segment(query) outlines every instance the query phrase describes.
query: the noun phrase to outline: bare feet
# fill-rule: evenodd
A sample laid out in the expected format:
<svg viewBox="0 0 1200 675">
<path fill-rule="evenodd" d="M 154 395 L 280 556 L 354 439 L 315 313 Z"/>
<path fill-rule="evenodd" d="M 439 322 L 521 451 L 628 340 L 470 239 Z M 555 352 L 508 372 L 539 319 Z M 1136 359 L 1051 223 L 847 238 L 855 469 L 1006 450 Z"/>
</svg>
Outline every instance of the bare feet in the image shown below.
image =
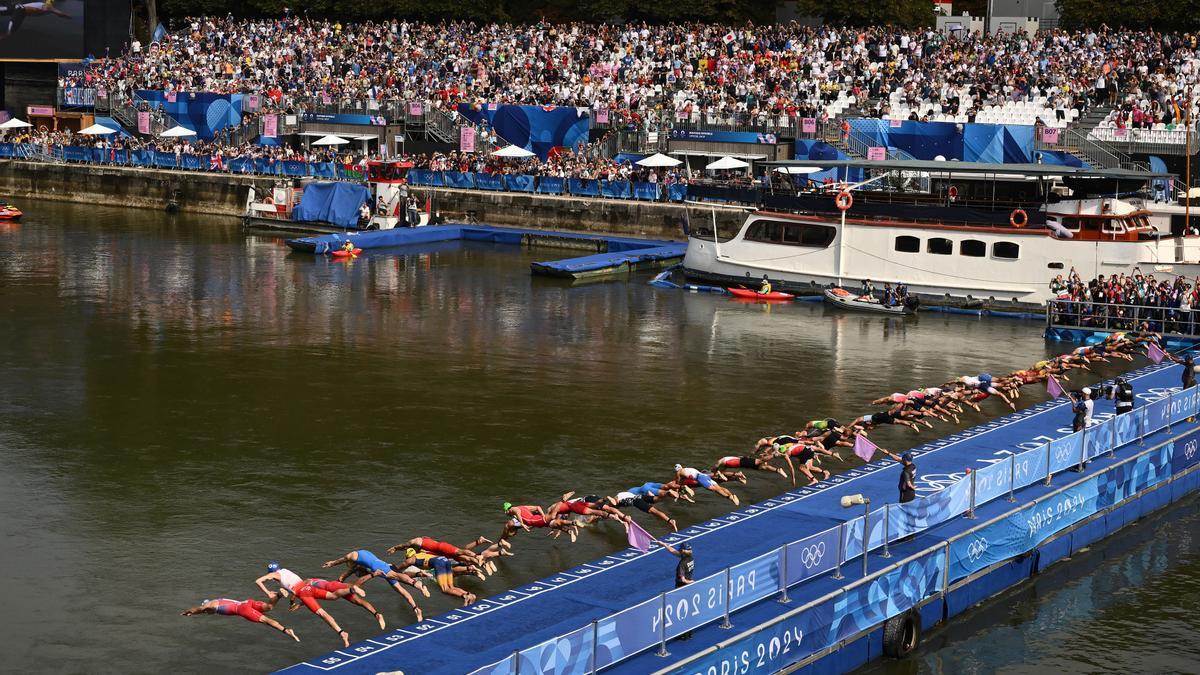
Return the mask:
<svg viewBox="0 0 1200 675">
<path fill-rule="evenodd" d="M 735 495 L 731 494 L 731 498 L 732 504 L 733 502 L 735 506 L 740 506 L 740 502 L 738 497 Z"/>
<path fill-rule="evenodd" d="M 294 639 L 295 641 L 299 642 L 299 639 L 293 628 L 288 628 L 283 632 L 287 635 Z"/>
<path fill-rule="evenodd" d="M 466 593 L 463 597 L 464 602 L 464 606 L 468 606 L 476 601 L 476 596 L 471 593 Z"/>
<path fill-rule="evenodd" d="M 348 647 L 350 643 L 349 639 L 348 632 L 344 630 L 339 632 L 339 636 L 343 639 L 344 647 Z"/>
<path fill-rule="evenodd" d="M 386 622 L 384 617 L 381 612 L 376 612 L 375 616 L 377 619 L 380 630 L 386 629 Z"/>
<path fill-rule="evenodd" d="M 677 520 L 672 519 L 668 521 L 668 523 L 674 533 L 678 531 L 678 527 L 676 521 Z"/>
<path fill-rule="evenodd" d="M 422 582 L 416 580 L 415 585 L 427 599 L 430 597 L 430 592 Z"/>
<path fill-rule="evenodd" d="M 351 585 L 350 589 L 353 594 L 361 598 L 366 597 L 366 592 L 359 586 L 355 585 Z"/>
</svg>

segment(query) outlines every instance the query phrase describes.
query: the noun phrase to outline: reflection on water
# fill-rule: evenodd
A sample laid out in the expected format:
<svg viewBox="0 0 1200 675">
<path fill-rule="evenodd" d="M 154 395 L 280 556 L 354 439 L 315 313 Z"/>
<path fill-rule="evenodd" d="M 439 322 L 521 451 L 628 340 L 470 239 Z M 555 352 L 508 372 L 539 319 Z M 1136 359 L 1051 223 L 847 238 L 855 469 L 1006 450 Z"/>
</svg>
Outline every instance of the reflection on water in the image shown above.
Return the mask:
<svg viewBox="0 0 1200 675">
<path fill-rule="evenodd" d="M 244 237 L 233 221 L 113 209 L 36 205 L 21 225 L 0 231 L 0 513 L 1 565 L 10 578 L 38 581 L 9 588 L 3 621 L 7 664 L 18 670 L 169 672 L 259 671 L 283 666 L 335 648 L 336 637 L 308 614 L 284 614 L 305 640 L 299 646 L 237 619 L 176 616 L 179 610 L 208 596 L 250 597 L 267 560 L 279 560 L 303 574 L 316 574 L 318 563 L 359 546 L 378 550 L 421 534 L 453 541 L 498 534 L 503 501 L 545 503 L 565 490 L 610 493 L 667 475 L 676 461 L 699 465 L 746 448 L 763 434 L 794 430 L 816 416 L 855 417 L 875 396 L 964 374 L 1020 368 L 1048 353 L 1037 323 L 924 315 L 910 320 L 841 314 L 817 304 L 761 305 L 651 288 L 644 279 L 577 286 L 529 276 L 529 262 L 569 256 L 570 252 L 463 243 L 373 252 L 348 263 L 291 253 L 276 239 Z M 597 528 L 574 545 L 529 538 L 486 584 L 464 583 L 485 596 L 621 547 L 620 530 Z M 685 525 L 724 513 L 726 501 L 702 498 L 697 506 L 669 506 Z M 375 634 L 369 615 L 332 609 L 355 639 Z M 752 501 L 779 493 L 783 481 L 758 475 L 741 493 Z M 396 597 L 373 594 L 393 624 L 410 617 Z M 900 450 L 919 437 L 888 428 L 872 439 Z M 423 603 L 428 614 L 448 610 L 452 603 L 437 596 Z"/>
</svg>

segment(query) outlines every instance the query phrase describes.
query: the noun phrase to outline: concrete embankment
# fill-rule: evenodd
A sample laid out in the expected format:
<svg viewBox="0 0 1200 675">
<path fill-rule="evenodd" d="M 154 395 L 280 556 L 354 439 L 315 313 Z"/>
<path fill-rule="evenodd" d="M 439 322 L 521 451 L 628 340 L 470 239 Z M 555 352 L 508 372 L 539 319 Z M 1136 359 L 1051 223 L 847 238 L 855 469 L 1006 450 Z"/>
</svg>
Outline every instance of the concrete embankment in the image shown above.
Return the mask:
<svg viewBox="0 0 1200 675">
<path fill-rule="evenodd" d="M 21 200 L 53 200 L 113 206 L 162 209 L 175 202 L 180 211 L 215 215 L 240 216 L 244 210 L 247 188 L 253 187 L 262 195 L 281 179 L 267 177 L 154 169 L 0 160 L 0 189 L 6 197 Z M 714 215 L 722 236 L 734 234 L 745 219 L 745 210 L 717 205 L 699 207 L 665 203 L 437 188 L 421 188 L 415 190 L 422 203 L 428 194 L 445 219 L 456 223 L 473 220 L 499 225 L 601 233 L 680 240 L 689 214 L 692 229 L 712 226 Z M 22 204 L 26 213 L 33 210 L 32 204 Z"/>
</svg>

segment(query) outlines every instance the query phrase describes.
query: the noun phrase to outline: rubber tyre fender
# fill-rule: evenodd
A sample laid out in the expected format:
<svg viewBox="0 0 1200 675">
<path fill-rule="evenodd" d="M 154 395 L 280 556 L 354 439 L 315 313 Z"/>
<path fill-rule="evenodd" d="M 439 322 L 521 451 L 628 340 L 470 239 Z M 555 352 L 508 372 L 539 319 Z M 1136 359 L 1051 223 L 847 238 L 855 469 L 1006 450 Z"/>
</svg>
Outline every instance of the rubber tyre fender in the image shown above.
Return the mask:
<svg viewBox="0 0 1200 675">
<path fill-rule="evenodd" d="M 922 635 L 921 619 L 919 613 L 911 610 L 886 620 L 883 629 L 883 651 L 886 656 L 893 658 L 900 659 L 908 657 L 919 647 Z"/>
</svg>

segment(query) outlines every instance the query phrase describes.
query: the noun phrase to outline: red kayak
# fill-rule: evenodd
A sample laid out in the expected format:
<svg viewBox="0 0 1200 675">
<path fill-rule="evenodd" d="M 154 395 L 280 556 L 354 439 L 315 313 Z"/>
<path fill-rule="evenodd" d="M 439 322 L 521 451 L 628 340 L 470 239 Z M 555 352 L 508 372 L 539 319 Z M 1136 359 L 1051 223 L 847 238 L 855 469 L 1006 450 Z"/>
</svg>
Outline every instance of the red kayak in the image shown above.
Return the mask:
<svg viewBox="0 0 1200 675">
<path fill-rule="evenodd" d="M 738 298 L 772 301 L 778 301 L 791 300 L 795 297 L 793 294 L 778 292 L 770 292 L 765 294 L 761 294 L 756 291 L 752 290 L 736 288 L 729 288 L 728 290 L 731 295 Z"/>
<path fill-rule="evenodd" d="M 331 255 L 335 257 L 347 257 L 356 256 L 362 253 L 362 248 L 355 248 L 349 251 L 343 249 L 339 249 L 332 251 Z"/>
<path fill-rule="evenodd" d="M 4 206 L 0 208 L 0 220 L 18 220 L 22 217 L 23 213 L 21 210 L 13 206 Z"/>
</svg>

